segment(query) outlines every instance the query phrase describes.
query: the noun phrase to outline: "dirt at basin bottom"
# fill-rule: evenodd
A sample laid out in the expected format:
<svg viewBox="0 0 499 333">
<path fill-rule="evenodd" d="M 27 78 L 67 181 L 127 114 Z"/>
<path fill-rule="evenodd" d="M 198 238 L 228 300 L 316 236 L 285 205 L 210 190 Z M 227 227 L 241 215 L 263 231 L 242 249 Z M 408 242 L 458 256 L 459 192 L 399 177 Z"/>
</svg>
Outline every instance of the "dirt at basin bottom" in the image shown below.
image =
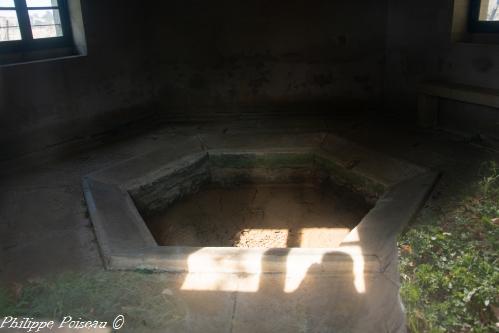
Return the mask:
<svg viewBox="0 0 499 333">
<path fill-rule="evenodd" d="M 304 247 L 336 247 L 352 228 L 356 226 L 372 207 L 365 201 L 363 197 L 344 188 L 330 185 L 324 186 L 285 184 L 283 185 L 245 185 L 232 188 L 210 186 L 175 203 L 159 215 L 147 219 L 146 222 L 158 243 L 165 246 L 239 247 L 268 248 Z"/>
</svg>

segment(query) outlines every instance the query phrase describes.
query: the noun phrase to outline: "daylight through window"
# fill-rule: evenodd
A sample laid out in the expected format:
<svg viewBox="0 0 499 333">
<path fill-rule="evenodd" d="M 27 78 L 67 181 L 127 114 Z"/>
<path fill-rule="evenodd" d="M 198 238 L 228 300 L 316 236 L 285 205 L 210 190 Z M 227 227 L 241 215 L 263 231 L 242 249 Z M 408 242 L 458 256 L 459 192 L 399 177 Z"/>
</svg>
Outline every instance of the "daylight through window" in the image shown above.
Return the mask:
<svg viewBox="0 0 499 333">
<path fill-rule="evenodd" d="M 499 21 L 499 0 L 481 0 L 480 7 L 479 21 Z"/>
<path fill-rule="evenodd" d="M 71 41 L 71 34 L 69 30 L 69 20 L 65 0 L 0 0 L 0 49 L 18 50 L 67 46 Z"/>
<path fill-rule="evenodd" d="M 475 33 L 499 33 L 499 0 L 470 0 L 469 30 L 470 32 Z"/>
</svg>

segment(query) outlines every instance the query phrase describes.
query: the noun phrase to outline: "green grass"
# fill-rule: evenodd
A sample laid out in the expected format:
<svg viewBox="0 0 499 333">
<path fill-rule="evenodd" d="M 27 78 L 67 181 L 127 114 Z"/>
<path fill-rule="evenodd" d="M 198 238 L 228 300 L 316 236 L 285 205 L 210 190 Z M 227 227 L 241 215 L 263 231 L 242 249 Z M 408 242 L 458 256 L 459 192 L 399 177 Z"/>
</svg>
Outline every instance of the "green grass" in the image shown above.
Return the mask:
<svg viewBox="0 0 499 333">
<path fill-rule="evenodd" d="M 499 187 L 499 167 L 491 162 L 484 170 L 476 184 L 465 198 L 449 204 L 444 208 L 435 212 L 426 208 L 417 222 L 399 240 L 401 278 L 402 282 L 401 294 L 407 311 L 408 325 L 411 332 L 498 332 L 494 311 L 499 305 L 499 256 Z M 9 316 L 60 319 L 65 315 L 91 320 L 111 321 L 119 314 L 124 314 L 127 321 L 126 331 L 137 332 L 159 330 L 163 327 L 175 327 L 175 323 L 183 321 L 186 315 L 186 304 L 165 290 L 171 282 L 167 275 L 145 272 L 111 272 L 103 271 L 84 274 L 65 274 L 55 278 L 29 282 L 6 291 L 0 288 L 0 317 Z"/>
<path fill-rule="evenodd" d="M 499 176 L 499 167 L 494 163 L 489 163 L 469 195 L 463 199 L 450 205 L 451 209 L 444 209 L 435 214 L 425 214 L 399 239 L 401 277 L 402 281 L 401 295 L 407 310 L 409 331 L 414 332 L 498 332 L 496 325 L 497 319 L 494 311 L 499 305 L 499 270 L 498 266 L 499 238 Z"/>
<path fill-rule="evenodd" d="M 124 331 L 135 332 L 147 332 L 170 326 L 184 319 L 186 312 L 186 306 L 169 292 L 163 292 L 168 286 L 169 282 L 166 275 L 153 274 L 145 274 L 138 272 L 113 272 L 103 271 L 84 274 L 64 274 L 54 279 L 44 279 L 29 282 L 24 285 L 19 285 L 9 292 L 0 289 L 0 318 L 8 316 L 28 317 L 61 321 L 64 316 L 69 315 L 76 319 L 106 321 L 110 324 L 117 315 L 121 314 L 125 316 L 126 326 Z"/>
</svg>

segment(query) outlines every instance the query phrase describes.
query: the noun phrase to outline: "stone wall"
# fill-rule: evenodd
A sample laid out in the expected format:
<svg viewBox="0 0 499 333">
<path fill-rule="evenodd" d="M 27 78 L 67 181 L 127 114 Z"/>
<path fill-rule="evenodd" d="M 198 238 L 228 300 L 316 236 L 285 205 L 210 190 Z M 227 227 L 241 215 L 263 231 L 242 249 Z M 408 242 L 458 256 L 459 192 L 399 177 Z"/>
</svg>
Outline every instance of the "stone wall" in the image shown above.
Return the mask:
<svg viewBox="0 0 499 333">
<path fill-rule="evenodd" d="M 85 138 L 91 135 L 119 127 L 128 122 L 143 118 L 149 114 L 148 106 L 153 102 L 153 87 L 149 62 L 150 52 L 144 23 L 147 14 L 143 6 L 136 6 L 136 1 L 122 0 L 101 1 L 93 0 L 86 0 L 81 2 L 87 42 L 88 56 L 37 62 L 0 67 L 0 160 L 71 140 Z"/>
<path fill-rule="evenodd" d="M 467 29 L 467 21 L 469 0 L 444 0 L 440 1 L 424 0 L 415 2 L 407 0 L 389 0 L 387 19 L 387 44 L 386 48 L 387 60 L 385 71 L 385 99 L 387 108 L 400 118 L 415 121 L 416 116 L 418 84 L 430 80 L 436 80 L 490 89 L 499 89 L 499 49 L 496 34 L 468 34 Z M 465 133 L 492 135 L 499 131 L 499 113 L 494 109 L 447 101 L 442 101 L 441 108 L 443 112 L 440 120 L 445 127 Z"/>
<path fill-rule="evenodd" d="M 163 114 L 170 118 L 207 119 L 217 116 L 246 117 L 268 115 L 312 114 L 316 112 L 334 113 L 375 106 L 382 96 L 384 60 L 386 7 L 384 1 L 369 0 L 351 1 L 300 0 L 290 1 L 237 1 L 219 0 L 208 2 L 189 0 L 183 1 L 164 2 L 157 8 L 151 30 L 156 41 L 157 58 L 156 84 Z"/>
</svg>

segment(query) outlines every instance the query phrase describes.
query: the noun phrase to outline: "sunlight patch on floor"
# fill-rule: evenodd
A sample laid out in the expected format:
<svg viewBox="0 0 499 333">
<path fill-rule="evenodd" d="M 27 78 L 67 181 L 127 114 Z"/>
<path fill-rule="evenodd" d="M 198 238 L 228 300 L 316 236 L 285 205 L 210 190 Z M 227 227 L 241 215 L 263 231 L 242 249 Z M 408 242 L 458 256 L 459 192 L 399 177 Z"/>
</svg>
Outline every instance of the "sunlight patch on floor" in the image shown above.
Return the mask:
<svg viewBox="0 0 499 333">
<path fill-rule="evenodd" d="M 348 251 L 351 255 L 353 262 L 354 285 L 358 293 L 362 294 L 366 292 L 366 287 L 365 283 L 364 272 L 365 264 L 361 246 L 357 245 L 346 245 L 341 247 L 341 251 Z M 344 238 L 344 243 L 348 244 L 348 243 L 352 244 L 359 243 L 360 239 L 357 228 L 355 228 Z"/>
<path fill-rule="evenodd" d="M 268 271 L 262 268 L 262 261 L 267 252 L 272 249 L 254 248 L 249 251 L 236 251 L 232 248 L 227 248 L 225 254 L 215 254 L 214 248 L 205 247 L 190 255 L 188 259 L 188 273 L 181 288 L 182 290 L 205 291 L 219 291 L 258 292 L 262 273 Z M 334 249 L 330 248 L 315 248 L 310 251 L 305 251 L 299 248 L 290 248 L 285 258 L 285 280 L 283 288 L 284 293 L 293 293 L 298 289 L 309 272 L 313 265 L 321 265 L 326 255 L 338 255 L 351 259 L 351 263 L 346 260 L 337 264 L 351 265 L 351 273 L 348 265 L 345 273 L 353 275 L 353 283 L 358 293 L 365 293 L 364 269 L 365 265 L 361 247 L 357 245 L 351 245 L 359 242 L 359 237 L 356 230 L 349 233 L 349 228 L 305 228 L 300 231 L 301 239 L 299 243 L 303 246 L 309 246 L 316 241 L 335 239 L 339 245 L 342 238 L 346 241 L 345 245 Z M 254 230 L 247 230 L 246 235 L 256 234 L 260 237 L 270 237 L 276 233 L 282 236 L 286 229 L 256 229 Z M 280 265 L 278 260 L 271 265 Z M 286 236 L 282 242 L 286 242 Z M 334 265 L 334 261 L 328 263 Z"/>
</svg>

